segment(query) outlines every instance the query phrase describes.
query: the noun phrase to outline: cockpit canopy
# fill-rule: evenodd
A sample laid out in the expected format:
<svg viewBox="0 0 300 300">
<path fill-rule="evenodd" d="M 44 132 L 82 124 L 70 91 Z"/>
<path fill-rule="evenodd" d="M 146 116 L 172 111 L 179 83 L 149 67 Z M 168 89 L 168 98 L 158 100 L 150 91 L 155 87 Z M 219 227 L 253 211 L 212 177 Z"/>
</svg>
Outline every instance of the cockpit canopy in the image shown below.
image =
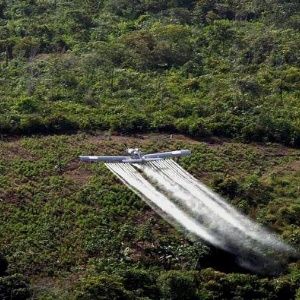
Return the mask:
<svg viewBox="0 0 300 300">
<path fill-rule="evenodd" d="M 128 150 L 127 148 L 127 153 L 131 156 L 136 157 L 140 157 L 141 153 L 141 151 L 137 148 L 129 148 Z"/>
</svg>

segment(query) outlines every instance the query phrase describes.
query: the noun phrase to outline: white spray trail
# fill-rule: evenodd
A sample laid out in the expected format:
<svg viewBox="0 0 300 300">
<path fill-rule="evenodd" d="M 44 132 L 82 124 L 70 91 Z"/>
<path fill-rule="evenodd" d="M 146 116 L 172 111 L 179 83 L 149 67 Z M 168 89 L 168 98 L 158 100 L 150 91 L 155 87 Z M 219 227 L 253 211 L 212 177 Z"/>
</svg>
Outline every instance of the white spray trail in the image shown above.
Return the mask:
<svg viewBox="0 0 300 300">
<path fill-rule="evenodd" d="M 199 223 L 208 228 L 215 233 L 218 232 L 231 232 L 236 238 L 239 232 L 235 230 L 234 225 L 239 228 L 239 224 L 229 217 L 225 216 L 225 220 L 220 221 L 220 215 L 222 215 L 212 201 L 203 201 L 206 199 L 197 198 L 191 193 L 189 189 L 178 184 L 179 178 L 174 174 L 170 177 L 166 176 L 162 170 L 163 168 L 160 163 L 151 163 L 142 166 L 138 165 L 136 167 L 142 170 L 149 180 L 153 184 L 175 202 L 182 210 L 186 212 Z M 224 235 L 219 234 L 218 240 L 223 240 Z M 224 240 L 223 242 L 223 248 L 227 248 Z"/>
<path fill-rule="evenodd" d="M 159 213 L 164 212 L 172 218 L 168 220 L 174 223 L 174 221 L 182 226 L 192 233 L 217 246 L 221 246 L 218 240 L 211 235 L 207 229 L 196 222 L 179 208 L 165 196 L 154 188 L 146 179 L 142 177 L 140 173 L 128 164 L 115 163 L 113 164 L 109 163 L 105 165 L 116 175 L 129 187 L 145 199 L 150 200 L 155 207 L 159 208 Z M 163 216 L 165 217 L 165 213 Z"/>
<path fill-rule="evenodd" d="M 225 226 L 227 229 L 228 237 L 232 237 L 240 242 L 245 235 L 250 238 L 264 245 L 284 251 L 289 251 L 292 249 L 282 242 L 269 232 L 253 222 L 239 212 L 234 208 L 228 204 L 221 197 L 214 193 L 207 187 L 199 182 L 172 160 L 168 160 L 164 161 L 160 161 L 152 162 L 149 167 L 145 165 L 144 170 L 149 176 L 153 176 L 153 179 L 158 178 L 150 171 L 153 171 L 164 177 L 175 184 L 164 187 L 171 192 L 175 192 L 174 185 L 186 192 L 186 196 L 183 199 L 188 208 L 204 220 L 207 215 L 202 207 L 206 207 L 209 211 L 209 224 L 218 223 L 225 232 Z M 161 184 L 166 181 L 159 179 Z M 177 197 L 175 193 L 173 197 Z"/>
<path fill-rule="evenodd" d="M 238 256 L 239 263 L 249 268 L 262 270 L 266 268 L 272 269 L 273 265 L 273 260 L 276 250 L 290 254 L 294 253 L 294 250 L 288 246 L 275 236 L 240 213 L 222 198 L 196 179 L 172 160 L 149 162 L 141 165 L 137 164 L 133 165 L 120 163 L 107 163 L 106 166 L 125 184 L 142 198 L 158 213 L 174 226 L 178 225 L 187 232 L 202 239 L 215 246 L 234 253 Z"/>
</svg>

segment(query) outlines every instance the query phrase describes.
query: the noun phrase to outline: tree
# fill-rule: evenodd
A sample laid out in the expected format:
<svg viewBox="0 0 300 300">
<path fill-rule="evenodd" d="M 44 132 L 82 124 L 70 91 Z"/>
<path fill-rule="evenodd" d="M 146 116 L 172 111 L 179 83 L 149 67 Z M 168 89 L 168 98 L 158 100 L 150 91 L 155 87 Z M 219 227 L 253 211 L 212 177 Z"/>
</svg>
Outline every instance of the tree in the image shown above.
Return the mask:
<svg viewBox="0 0 300 300">
<path fill-rule="evenodd" d="M 24 300 L 29 299 L 31 295 L 31 291 L 28 283 L 26 279 L 20 274 L 9 274 L 6 272 L 8 267 L 8 263 L 4 256 L 0 253 L 0 299 L 5 300 Z"/>
<path fill-rule="evenodd" d="M 161 274 L 158 279 L 158 284 L 160 288 L 163 299 L 178 300 L 188 300 L 197 299 L 197 288 L 195 279 L 193 273 L 176 271 L 170 271 Z"/>
<path fill-rule="evenodd" d="M 0 253 L 0 276 L 1 276 L 5 275 L 8 265 L 8 263 L 5 257 Z"/>
<path fill-rule="evenodd" d="M 80 285 L 77 290 L 75 299 L 80 300 L 88 300 L 92 299 L 99 300 L 121 300 L 132 299 L 129 292 L 125 290 L 121 283 L 119 279 L 115 277 L 107 275 L 101 275 L 97 276 L 89 277 L 81 281 Z"/>
<path fill-rule="evenodd" d="M 148 297 L 151 299 L 159 299 L 160 295 L 159 290 L 156 284 L 156 280 L 155 276 L 156 274 L 149 273 L 148 271 L 137 269 L 130 269 L 125 272 L 122 277 L 123 277 L 123 282 L 126 289 L 132 291 L 136 294 L 143 297 Z"/>
</svg>

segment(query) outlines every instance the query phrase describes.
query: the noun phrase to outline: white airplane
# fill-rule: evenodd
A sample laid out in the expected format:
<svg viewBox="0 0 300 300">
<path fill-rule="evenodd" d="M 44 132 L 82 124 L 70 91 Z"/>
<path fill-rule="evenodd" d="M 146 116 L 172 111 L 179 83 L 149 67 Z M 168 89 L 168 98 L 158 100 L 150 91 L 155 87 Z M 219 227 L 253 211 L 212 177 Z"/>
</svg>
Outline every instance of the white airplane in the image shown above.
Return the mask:
<svg viewBox="0 0 300 300">
<path fill-rule="evenodd" d="M 79 156 L 80 160 L 86 162 L 93 162 L 116 163 L 145 163 L 150 161 L 154 161 L 166 159 L 176 157 L 180 157 L 187 156 L 191 154 L 191 150 L 179 150 L 167 152 L 154 153 L 148 154 L 144 154 L 137 148 L 130 149 L 132 148 L 126 150 L 129 155 L 125 156 Z"/>
</svg>

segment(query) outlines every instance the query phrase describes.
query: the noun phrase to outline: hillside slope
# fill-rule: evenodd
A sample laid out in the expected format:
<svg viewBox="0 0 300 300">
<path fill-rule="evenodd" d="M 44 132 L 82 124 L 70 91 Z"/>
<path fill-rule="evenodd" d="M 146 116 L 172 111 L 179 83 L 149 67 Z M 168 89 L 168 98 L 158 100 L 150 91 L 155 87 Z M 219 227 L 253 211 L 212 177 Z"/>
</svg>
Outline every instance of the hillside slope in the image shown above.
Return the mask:
<svg viewBox="0 0 300 300">
<path fill-rule="evenodd" d="M 181 148 L 190 148 L 193 152 L 193 156 L 180 160 L 180 164 L 201 180 L 223 195 L 240 210 L 279 234 L 289 243 L 299 249 L 300 243 L 299 217 L 300 151 L 277 145 L 244 144 L 222 140 L 200 142 L 182 136 L 154 135 L 135 137 L 113 136 L 99 136 L 81 134 L 14 139 L 0 142 L 0 200 L 0 217 L 1 221 L 0 250 L 8 257 L 11 272 L 21 272 L 30 278 L 36 297 L 61 295 L 62 299 L 74 297 L 74 287 L 80 293 L 92 293 L 93 282 L 102 291 L 101 284 L 108 284 L 105 280 L 111 280 L 113 289 L 139 296 L 158 297 L 159 291 L 167 293 L 171 278 L 184 281 L 182 284 L 191 284 L 200 296 L 205 294 L 208 299 L 231 299 L 235 295 L 251 295 L 250 290 L 260 299 L 280 299 L 284 290 L 290 293 L 289 299 L 294 299 L 294 294 L 299 284 L 300 264 L 291 264 L 288 273 L 278 279 L 264 279 L 249 275 L 225 274 L 207 270 L 190 272 L 194 270 L 199 259 L 218 269 L 213 252 L 202 243 L 191 243 L 156 215 L 147 205 L 124 186 L 101 164 L 81 164 L 76 157 L 81 153 L 98 154 L 121 153 L 125 148 L 135 146 L 147 151 Z M 226 288 L 229 283 L 242 287 L 242 291 L 235 290 L 229 293 Z M 132 275 L 142 291 L 137 292 L 138 287 L 127 285 Z M 166 286 L 161 287 L 154 281 L 158 273 Z M 152 282 L 152 290 L 148 285 Z"/>
<path fill-rule="evenodd" d="M 80 164 L 76 157 L 82 153 L 101 154 L 118 154 L 128 147 L 140 147 L 145 151 L 190 148 L 194 155 L 179 161 L 180 165 L 221 194 L 238 209 L 277 233 L 287 242 L 299 250 L 300 143 L 300 2 L 296 0 L 83 0 L 0 0 L 0 299 L 26 298 L 30 293 L 27 280 L 31 283 L 33 299 L 95 299 L 104 295 L 108 299 L 293 299 L 300 297 L 300 262 L 291 262 L 278 278 L 244 274 L 231 263 L 234 259 L 200 242 L 192 243 L 161 219 L 135 195 L 124 186 L 102 165 Z"/>
<path fill-rule="evenodd" d="M 187 1 L 127 0 L 84 1 L 46 0 L 7 1 L 1 0 L 0 5 L 0 95 L 1 99 L 0 118 L 0 134 L 20 134 L 62 132 L 81 130 L 110 130 L 124 133 L 158 131 L 175 131 L 198 137 L 214 135 L 260 141 L 273 141 L 293 145 L 300 145 L 299 68 L 299 10 L 299 0 L 270 0 L 266 1 L 246 0 L 191 0 Z"/>
</svg>

